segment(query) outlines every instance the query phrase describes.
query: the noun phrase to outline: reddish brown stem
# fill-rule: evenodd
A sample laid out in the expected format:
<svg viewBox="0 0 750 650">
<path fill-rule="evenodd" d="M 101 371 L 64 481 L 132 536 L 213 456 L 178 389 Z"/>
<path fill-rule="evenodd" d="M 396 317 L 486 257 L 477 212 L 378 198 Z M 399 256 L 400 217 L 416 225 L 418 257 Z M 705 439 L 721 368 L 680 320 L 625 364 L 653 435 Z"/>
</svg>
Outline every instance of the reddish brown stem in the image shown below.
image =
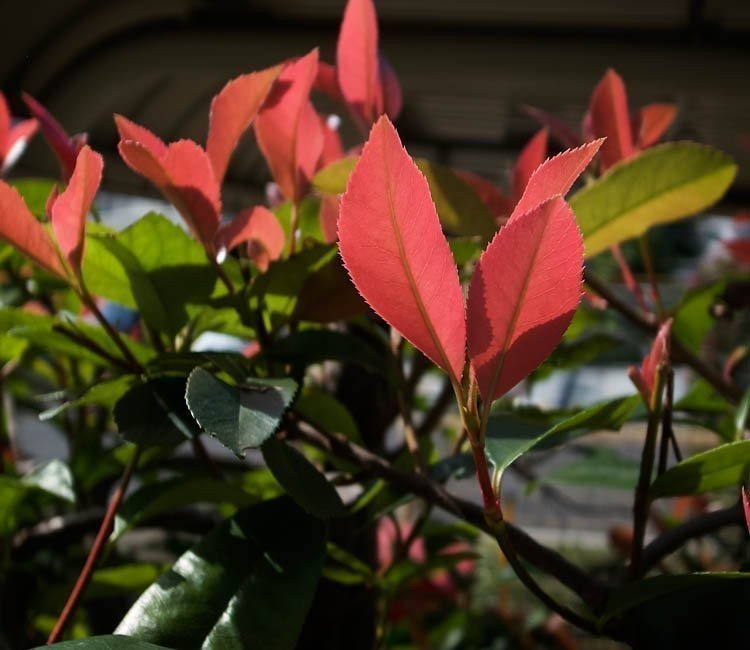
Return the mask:
<svg viewBox="0 0 750 650">
<path fill-rule="evenodd" d="M 119 484 L 112 495 L 93 544 L 89 552 L 85 563 L 52 632 L 47 639 L 47 645 L 52 645 L 60 639 L 67 625 L 75 613 L 86 588 L 89 583 L 110 535 L 113 527 L 115 517 L 136 467 L 140 456 L 140 448 L 137 447 L 125 469 Z"/>
<path fill-rule="evenodd" d="M 499 499 L 493 488 L 485 453 L 483 445 L 475 445 L 472 439 L 471 449 L 477 472 L 477 476 L 483 500 L 484 511 L 485 517 L 490 525 L 503 521 L 503 514 Z"/>
<path fill-rule="evenodd" d="M 635 299 L 638 304 L 645 312 L 649 312 L 644 295 L 639 284 L 638 284 L 626 259 L 623 254 L 619 245 L 613 245 L 610 250 L 619 267 L 621 276 L 625 284 Z"/>
</svg>

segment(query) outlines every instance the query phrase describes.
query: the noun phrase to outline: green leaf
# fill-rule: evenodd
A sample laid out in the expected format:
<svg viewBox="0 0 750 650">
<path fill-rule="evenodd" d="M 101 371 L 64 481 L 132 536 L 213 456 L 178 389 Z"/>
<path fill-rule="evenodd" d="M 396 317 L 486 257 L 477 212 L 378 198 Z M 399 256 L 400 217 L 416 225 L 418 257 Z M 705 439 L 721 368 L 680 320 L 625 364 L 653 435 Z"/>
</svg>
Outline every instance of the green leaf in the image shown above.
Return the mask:
<svg viewBox="0 0 750 650">
<path fill-rule="evenodd" d="M 54 644 L 51 646 L 40 646 L 32 650 L 45 650 L 50 647 L 58 648 L 61 650 L 169 650 L 169 648 L 149 643 L 123 635 L 107 635 L 103 636 L 97 636 L 84 639 L 67 641 Z"/>
<path fill-rule="evenodd" d="M 66 463 L 58 459 L 54 459 L 36 467 L 26 474 L 21 480 L 23 484 L 29 487 L 41 490 L 73 504 L 76 499 L 74 488 L 72 472 Z"/>
<path fill-rule="evenodd" d="M 197 478 L 179 476 L 151 483 L 140 487 L 125 499 L 118 513 L 110 540 L 114 542 L 126 532 L 140 523 L 165 512 L 173 512 L 199 503 L 230 504 L 239 507 L 248 507 L 259 500 L 239 486 L 227 482 L 203 477 Z"/>
<path fill-rule="evenodd" d="M 732 412 L 733 406 L 712 387 L 709 383 L 702 379 L 697 379 L 690 387 L 685 395 L 675 403 L 674 410 L 701 413 L 709 412 L 723 414 Z"/>
<path fill-rule="evenodd" d="M 698 494 L 729 487 L 737 487 L 745 481 L 750 473 L 750 441 L 746 440 L 728 443 L 695 455 L 679 463 L 668 470 L 654 481 L 649 492 L 650 499 Z"/>
<path fill-rule="evenodd" d="M 327 323 L 345 320 L 349 320 L 366 311 L 367 307 L 351 281 L 347 272 L 344 267 L 340 256 L 336 255 L 329 260 L 312 274 L 308 276 L 297 298 L 297 302 L 291 318 L 295 321 L 307 321 L 319 323 Z"/>
<path fill-rule="evenodd" d="M 650 227 L 693 215 L 709 207 L 722 197 L 734 178 L 738 167 L 728 155 L 709 147 L 689 142 L 672 142 L 648 149 L 634 157 L 615 166 L 601 177 L 575 194 L 570 202 L 584 236 L 586 257 L 591 257 L 614 245 L 645 233 Z"/>
<path fill-rule="evenodd" d="M 414 161 L 425 176 L 441 222 L 444 228 L 458 235 L 479 235 L 487 241 L 497 230 L 497 224 L 492 213 L 473 188 L 457 175 L 451 168 L 420 158 Z M 350 175 L 357 161 L 356 157 L 349 157 L 338 161 L 319 171 L 313 178 L 313 184 L 319 191 L 329 194 L 340 194 L 344 192 Z"/>
<path fill-rule="evenodd" d="M 671 330 L 672 335 L 684 345 L 695 352 L 699 352 L 703 340 L 713 326 L 715 319 L 710 308 L 715 304 L 726 288 L 726 281 L 722 281 L 688 292 L 682 299 L 676 308 L 673 317 L 673 322 Z"/>
<path fill-rule="evenodd" d="M 617 622 L 618 635 L 633 647 L 645 650 L 661 650 L 667 648 L 740 648 L 746 646 L 747 638 L 746 610 L 750 597 L 750 573 L 697 573 L 693 574 L 656 576 L 623 585 L 612 593 L 600 621 L 601 626 Z"/>
<path fill-rule="evenodd" d="M 354 418 L 346 407 L 330 394 L 312 386 L 306 386 L 297 399 L 294 410 L 317 428 L 325 432 L 342 434 L 353 442 L 361 442 L 361 436 Z"/>
<path fill-rule="evenodd" d="M 43 421 L 48 420 L 71 408 L 76 408 L 88 405 L 100 406 L 112 409 L 120 398 L 132 387 L 136 380 L 132 375 L 125 375 L 94 384 L 79 397 L 65 402 L 53 408 L 46 410 L 39 414 L 39 418 Z"/>
<path fill-rule="evenodd" d="M 591 362 L 600 356 L 623 345 L 622 339 L 603 332 L 596 332 L 571 340 L 563 340 L 547 359 L 530 377 L 534 380 L 540 380 L 550 375 L 556 370 L 569 369 Z"/>
<path fill-rule="evenodd" d="M 310 462 L 299 450 L 272 436 L 262 446 L 263 457 L 269 469 L 285 490 L 306 512 L 322 519 L 338 516 L 344 513 L 344 506 L 336 490 L 331 484 Z"/>
<path fill-rule="evenodd" d="M 740 438 L 748 425 L 748 417 L 750 414 L 750 389 L 747 389 L 736 409 L 735 418 L 735 432 L 736 438 Z"/>
<path fill-rule="evenodd" d="M 54 187 L 58 186 L 60 190 L 64 189 L 62 183 L 53 179 L 43 178 L 22 178 L 9 181 L 8 183 L 17 190 L 33 215 L 38 218 L 44 218 L 47 216 L 46 211 L 47 202 Z"/>
<path fill-rule="evenodd" d="M 639 396 L 630 396 L 603 402 L 585 409 L 545 430 L 544 424 L 508 414 L 497 414 L 489 417 L 486 442 L 486 452 L 489 459 L 500 473 L 527 451 L 550 449 L 591 431 L 602 430 L 618 431 L 628 419 L 640 401 Z"/>
<path fill-rule="evenodd" d="M 538 478 L 540 483 L 587 487 L 602 489 L 615 489 L 630 490 L 634 488 L 638 480 L 640 465 L 638 461 L 627 458 L 615 450 L 601 447 L 593 447 L 586 450 L 583 458 L 546 473 Z"/>
<path fill-rule="evenodd" d="M 141 445 L 169 446 L 200 435 L 200 431 L 184 401 L 186 381 L 181 377 L 159 377 L 133 387 L 118 401 L 114 409 L 114 417 L 119 432 L 126 440 Z"/>
<path fill-rule="evenodd" d="M 224 445 L 240 457 L 244 457 L 246 449 L 258 447 L 275 432 L 285 411 L 291 403 L 298 387 L 293 379 L 252 379 L 239 386 L 232 386 L 217 378 L 201 368 L 197 368 L 189 375 L 185 397 L 190 411 L 195 419 L 206 432 L 214 436 Z"/>
<path fill-rule="evenodd" d="M 97 570 L 93 574 L 90 583 L 85 592 L 84 597 L 86 601 L 95 601 L 102 598 L 108 598 L 137 595 L 141 593 L 160 577 L 166 567 L 160 565 L 140 563 L 141 564 L 126 564 Z"/>
<path fill-rule="evenodd" d="M 326 528 L 323 522 L 308 515 L 288 499 L 278 499 L 251 507 L 227 521 L 179 559 L 174 566 L 141 596 L 115 631 L 148 641 L 186 650 L 196 648 L 229 650 L 247 648 L 262 648 L 266 650 L 290 650 L 294 648 L 316 589 L 326 553 Z"/>
</svg>

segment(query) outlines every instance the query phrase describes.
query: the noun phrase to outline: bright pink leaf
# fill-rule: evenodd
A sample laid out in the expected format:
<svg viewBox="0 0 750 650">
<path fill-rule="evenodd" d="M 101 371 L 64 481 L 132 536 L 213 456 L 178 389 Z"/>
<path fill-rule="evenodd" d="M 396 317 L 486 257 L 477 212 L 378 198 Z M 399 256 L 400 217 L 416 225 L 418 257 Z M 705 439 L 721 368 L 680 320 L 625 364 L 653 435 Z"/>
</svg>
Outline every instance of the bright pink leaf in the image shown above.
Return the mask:
<svg viewBox="0 0 750 650">
<path fill-rule="evenodd" d="M 216 181 L 210 157 L 199 145 L 189 140 L 182 140 L 166 145 L 153 133 L 117 114 L 115 120 L 121 138 L 118 147 L 121 156 L 131 169 L 150 180 L 178 210 L 196 237 L 209 252 L 213 252 L 213 240 L 221 218 L 221 205 L 219 185 Z"/>
<path fill-rule="evenodd" d="M 456 174 L 473 189 L 485 204 L 489 208 L 499 225 L 504 224 L 513 209 L 513 202 L 498 188 L 490 181 L 472 172 L 461 170 L 456 170 Z"/>
<path fill-rule="evenodd" d="M 23 120 L 14 124 L 4 96 L 0 92 L 0 174 L 11 167 L 25 148 L 27 143 L 36 132 L 38 128 L 38 123 L 36 119 Z"/>
<path fill-rule="evenodd" d="M 374 125 L 342 198 L 339 220 L 339 237 L 341 256 L 358 291 L 376 312 L 435 363 L 451 375 L 457 382 L 461 378 L 465 361 L 466 330 L 463 299 L 456 267 L 430 195 L 427 182 L 403 147 L 395 129 L 384 115 Z"/>
<path fill-rule="evenodd" d="M 674 121 L 677 113 L 677 109 L 675 105 L 670 103 L 652 103 L 641 108 L 637 114 L 635 127 L 633 132 L 636 134 L 637 144 L 638 148 L 647 148 L 658 142 L 662 136 Z"/>
<path fill-rule="evenodd" d="M 61 251 L 76 274 L 80 273 L 83 258 L 85 222 L 95 195 L 101 182 L 103 166 L 103 157 L 85 145 L 79 153 L 73 174 L 66 189 L 47 204 L 54 233 Z"/>
<path fill-rule="evenodd" d="M 532 174 L 547 158 L 548 154 L 548 132 L 547 128 L 543 128 L 532 137 L 522 150 L 513 168 L 512 181 L 512 191 L 514 204 L 521 200 L 521 198 Z"/>
<path fill-rule="evenodd" d="M 580 136 L 566 123 L 561 119 L 553 114 L 533 106 L 523 105 L 522 109 L 525 113 L 534 119 L 541 125 L 549 130 L 550 134 L 557 139 L 560 144 L 567 148 L 574 148 L 579 146 L 584 143 Z"/>
<path fill-rule="evenodd" d="M 337 128 L 338 117 L 334 115 L 325 118 L 319 115 L 320 124 L 321 131 L 323 135 L 323 145 L 320 157 L 318 163 L 319 168 L 323 168 L 339 160 L 345 156 L 342 141 Z"/>
<path fill-rule="evenodd" d="M 608 69 L 604 76 L 595 88 L 591 97 L 589 108 L 592 131 L 595 137 L 606 137 L 600 153 L 602 170 L 606 170 L 613 165 L 634 155 L 636 151 L 633 141 L 625 86 L 620 76 L 613 69 Z"/>
<path fill-rule="evenodd" d="M 343 104 L 345 102 L 338 85 L 337 69 L 332 65 L 319 60 L 317 75 L 313 87 L 327 96 L 334 102 Z"/>
<path fill-rule="evenodd" d="M 228 251 L 243 243 L 250 242 L 261 246 L 263 250 L 258 252 L 256 263 L 262 270 L 266 270 L 270 262 L 279 258 L 285 244 L 285 235 L 276 215 L 262 205 L 242 211 L 231 221 L 221 226 L 215 235 L 215 248 L 221 257 Z"/>
<path fill-rule="evenodd" d="M 565 151 L 547 160 L 534 171 L 529 180 L 522 196 L 512 211 L 511 220 L 531 210 L 555 196 L 564 196 L 587 167 L 602 145 L 603 140 L 596 140 L 585 144 L 575 149 Z"/>
<path fill-rule="evenodd" d="M 284 68 L 257 117 L 254 126 L 259 146 L 268 164 L 274 179 L 287 199 L 298 202 L 306 193 L 323 149 L 324 137 L 318 117 L 309 99 L 312 86 L 318 71 L 318 51 L 314 50 L 305 56 L 290 63 Z"/>
<path fill-rule="evenodd" d="M 212 100 L 209 117 L 209 126 L 206 150 L 213 166 L 216 181 L 221 185 L 232 154 L 245 130 L 251 125 L 282 69 L 281 65 L 242 75 L 228 82 Z"/>
<path fill-rule="evenodd" d="M 37 119 L 43 135 L 60 164 L 63 178 L 67 183 L 74 170 L 78 153 L 86 143 L 87 135 L 81 133 L 71 137 L 54 117 L 49 112 L 46 108 L 31 96 L 22 92 L 22 98 L 32 116 Z"/>
<path fill-rule="evenodd" d="M 340 196 L 336 195 L 325 194 L 321 198 L 319 217 L 320 228 L 326 243 L 336 243 L 338 235 L 337 231 L 338 225 L 338 220 L 340 209 Z"/>
<path fill-rule="evenodd" d="M 65 278 L 66 274 L 58 253 L 47 230 L 36 219 L 31 213 L 16 189 L 0 181 L 0 239 L 9 243 L 45 270 L 54 275 Z"/>
<path fill-rule="evenodd" d="M 479 260 L 470 285 L 467 308 L 468 338 L 468 352 L 483 400 L 491 401 L 503 395 L 540 365 L 556 347 L 570 322 L 582 296 L 583 242 L 572 212 L 562 199 L 558 196 L 511 221 L 497 233 Z"/>
<path fill-rule="evenodd" d="M 377 16 L 372 0 L 348 0 L 343 16 L 337 46 L 336 68 L 338 76 L 338 84 L 342 94 L 353 113 L 364 125 L 372 124 L 382 111 L 382 93 L 379 80 L 378 35 Z"/>
</svg>

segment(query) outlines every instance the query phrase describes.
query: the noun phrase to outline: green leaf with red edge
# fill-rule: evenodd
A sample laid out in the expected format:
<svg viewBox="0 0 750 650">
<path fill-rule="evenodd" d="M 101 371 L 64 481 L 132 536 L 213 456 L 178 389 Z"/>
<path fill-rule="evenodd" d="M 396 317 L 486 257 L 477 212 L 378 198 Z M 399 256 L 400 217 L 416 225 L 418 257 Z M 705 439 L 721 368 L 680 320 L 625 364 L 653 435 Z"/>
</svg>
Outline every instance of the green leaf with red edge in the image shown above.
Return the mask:
<svg viewBox="0 0 750 650">
<path fill-rule="evenodd" d="M 548 128 L 543 128 L 534 135 L 524 147 L 516 161 L 513 168 L 512 181 L 512 191 L 514 204 L 519 202 L 534 171 L 547 159 L 548 153 Z"/>
<path fill-rule="evenodd" d="M 557 195 L 564 196 L 587 167 L 602 145 L 603 140 L 595 140 L 577 148 L 564 151 L 541 164 L 531 175 L 522 196 L 517 202 L 509 219 L 510 221 L 528 212 Z"/>
<path fill-rule="evenodd" d="M 80 275 L 85 243 L 85 223 L 93 201 L 102 179 L 103 161 L 102 156 L 85 145 L 78 154 L 74 171 L 65 190 L 51 199 L 49 209 L 52 227 L 61 251 L 76 274 Z"/>
<path fill-rule="evenodd" d="M 193 141 L 181 140 L 167 145 L 151 132 L 117 114 L 115 120 L 120 136 L 118 147 L 121 156 L 129 167 L 152 182 L 177 209 L 195 236 L 209 252 L 213 252 L 213 239 L 220 222 L 221 214 L 220 189 L 215 177 L 211 160 L 205 150 Z"/>
<path fill-rule="evenodd" d="M 571 210 L 559 196 L 512 220 L 498 232 L 479 260 L 470 285 L 467 306 L 468 351 L 482 397 L 488 402 L 504 394 L 538 367 L 559 343 L 580 301 L 583 263 L 583 242 Z"/>
<path fill-rule="evenodd" d="M 0 238 L 13 246 L 30 259 L 49 273 L 65 279 L 66 275 L 58 252 L 51 238 L 50 234 L 44 227 L 30 212 L 18 191 L 0 180 Z"/>
<path fill-rule="evenodd" d="M 601 168 L 605 170 L 617 163 L 634 155 L 636 151 L 633 140 L 625 86 L 621 77 L 612 69 L 608 69 L 604 76 L 593 91 L 589 106 L 592 130 L 595 137 L 606 138 L 600 152 Z"/>
<path fill-rule="evenodd" d="M 675 105 L 670 103 L 652 103 L 641 108 L 637 113 L 634 131 L 636 135 L 636 143 L 639 148 L 646 148 L 657 143 L 664 133 L 672 125 L 677 113 L 677 109 Z"/>
<path fill-rule="evenodd" d="M 462 377 L 465 360 L 466 329 L 463 298 L 456 268 L 425 179 L 402 145 L 397 133 L 387 117 L 381 117 L 373 128 L 342 199 L 339 222 L 340 254 L 358 291 L 377 313 L 436 364 L 458 381 Z"/>
<path fill-rule="evenodd" d="M 206 150 L 212 164 L 216 181 L 220 185 L 223 180 L 232 154 L 245 130 L 251 125 L 282 69 L 281 64 L 263 70 L 242 75 L 229 81 L 212 100 L 209 116 L 209 125 Z"/>
<path fill-rule="evenodd" d="M 254 127 L 259 147 L 271 171 L 272 176 L 286 198 L 298 203 L 307 192 L 323 149 L 324 135 L 318 116 L 310 101 L 310 93 L 317 74 L 318 62 L 318 52 L 316 48 L 303 57 L 287 63 L 255 120 Z"/>
</svg>

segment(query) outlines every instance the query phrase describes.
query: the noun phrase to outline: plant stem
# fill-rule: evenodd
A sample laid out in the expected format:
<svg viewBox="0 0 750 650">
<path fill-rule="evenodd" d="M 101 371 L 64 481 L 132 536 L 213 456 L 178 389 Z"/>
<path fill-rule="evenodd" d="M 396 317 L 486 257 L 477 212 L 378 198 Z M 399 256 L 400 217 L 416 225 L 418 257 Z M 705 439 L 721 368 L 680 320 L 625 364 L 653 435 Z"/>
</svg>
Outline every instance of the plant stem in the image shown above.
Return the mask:
<svg viewBox="0 0 750 650">
<path fill-rule="evenodd" d="M 659 319 L 662 320 L 664 315 L 664 311 L 654 267 L 653 261 L 648 244 L 647 234 L 645 234 L 638 238 L 640 252 L 650 283 L 652 297 Z"/>
<path fill-rule="evenodd" d="M 192 445 L 195 456 L 204 464 L 209 474 L 214 478 L 218 480 L 223 480 L 224 477 L 221 471 L 207 451 L 202 441 L 199 436 L 195 436 L 192 440 Z"/>
<path fill-rule="evenodd" d="M 665 370 L 662 365 L 657 371 L 654 388 L 649 406 L 649 415 L 645 440 L 642 453 L 638 483 L 636 489 L 633 510 L 633 536 L 629 574 L 631 580 L 641 576 L 641 559 L 649 510 L 650 502 L 648 494 L 654 465 L 657 438 L 661 417 L 661 407 Z"/>
<path fill-rule="evenodd" d="M 84 592 L 91 578 L 113 528 L 114 520 L 137 464 L 140 456 L 141 447 L 136 447 L 130 460 L 126 466 L 119 484 L 112 495 L 93 544 L 83 567 L 53 630 L 47 639 L 47 645 L 52 645 L 60 639 L 67 625 L 77 609 Z"/>
<path fill-rule="evenodd" d="M 670 366 L 666 371 L 666 386 L 664 404 L 663 408 L 659 459 L 657 475 L 663 474 L 666 470 L 667 466 L 669 445 L 671 440 L 673 446 L 676 451 L 676 456 L 679 462 L 680 458 L 672 422 L 674 394 L 674 374 L 673 370 Z"/>
<path fill-rule="evenodd" d="M 631 269 L 626 259 L 623 254 L 620 246 L 616 244 L 610 248 L 611 253 L 619 267 L 621 276 L 625 284 L 635 299 L 638 304 L 645 312 L 649 312 L 643 293 L 640 286 L 635 279 Z"/>
<path fill-rule="evenodd" d="M 426 470 L 413 424 L 410 409 L 404 394 L 404 389 L 406 382 L 403 371 L 403 362 L 402 358 L 403 340 L 396 330 L 391 328 L 390 343 L 391 341 L 392 364 L 399 385 L 396 389 L 396 397 L 403 426 L 406 445 L 413 459 L 415 471 L 420 474 L 424 474 Z"/>
</svg>

